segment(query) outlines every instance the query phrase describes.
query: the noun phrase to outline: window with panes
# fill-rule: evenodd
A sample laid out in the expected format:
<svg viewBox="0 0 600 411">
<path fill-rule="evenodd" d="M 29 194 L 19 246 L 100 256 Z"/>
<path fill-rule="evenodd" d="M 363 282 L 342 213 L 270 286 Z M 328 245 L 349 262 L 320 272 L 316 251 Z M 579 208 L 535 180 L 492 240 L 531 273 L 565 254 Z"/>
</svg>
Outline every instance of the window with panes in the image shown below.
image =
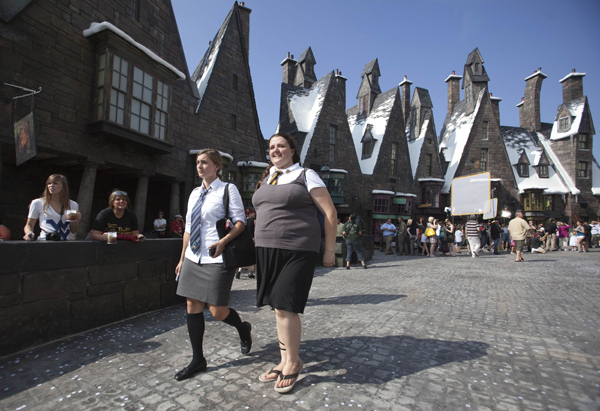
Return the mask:
<svg viewBox="0 0 600 411">
<path fill-rule="evenodd" d="M 588 178 L 588 162 L 582 161 L 580 161 L 579 163 L 578 161 L 577 177 L 580 178 Z"/>
<path fill-rule="evenodd" d="M 465 86 L 465 99 L 467 104 L 471 103 L 472 99 L 471 92 L 471 83 L 470 83 Z"/>
<path fill-rule="evenodd" d="M 570 127 L 570 118 L 568 117 L 564 117 L 559 119 L 559 130 L 561 131 L 568 130 Z"/>
<path fill-rule="evenodd" d="M 538 174 L 540 178 L 548 178 L 549 176 L 549 170 L 548 165 L 539 165 L 538 168 Z"/>
<path fill-rule="evenodd" d="M 395 176 L 396 174 L 397 158 L 398 147 L 398 143 L 393 142 L 391 145 L 391 152 L 390 154 L 391 158 L 390 171 L 390 175 Z"/>
<path fill-rule="evenodd" d="M 380 214 L 385 214 L 389 213 L 390 197 L 389 195 L 375 195 L 373 201 L 373 213 Z"/>
<path fill-rule="evenodd" d="M 425 159 L 425 166 L 426 172 L 428 177 L 432 175 L 432 154 L 426 154 Z"/>
<path fill-rule="evenodd" d="M 330 164 L 331 164 L 335 163 L 336 159 L 336 148 L 337 130 L 337 126 L 333 125 L 330 125 L 329 132 L 329 160 Z"/>
<path fill-rule="evenodd" d="M 578 148 L 581 149 L 589 149 L 587 134 L 579 134 L 577 138 L 578 140 Z"/>
<path fill-rule="evenodd" d="M 484 140 L 488 140 L 488 122 L 486 121 L 485 120 L 482 124 L 482 139 Z"/>
<path fill-rule="evenodd" d="M 421 188 L 421 205 L 428 205 L 433 208 L 439 208 L 439 199 L 440 187 L 432 185 L 423 185 Z"/>
<path fill-rule="evenodd" d="M 96 120 L 103 121 L 108 121 L 160 140 L 165 140 L 167 136 L 171 86 L 163 81 L 143 67 L 131 62 L 117 54 L 106 50 L 98 55 L 96 75 L 96 87 L 95 110 Z M 109 84 L 110 88 L 106 90 Z"/>
<path fill-rule="evenodd" d="M 488 157 L 489 149 L 487 148 L 482 148 L 480 151 L 480 171 L 488 171 Z"/>
</svg>

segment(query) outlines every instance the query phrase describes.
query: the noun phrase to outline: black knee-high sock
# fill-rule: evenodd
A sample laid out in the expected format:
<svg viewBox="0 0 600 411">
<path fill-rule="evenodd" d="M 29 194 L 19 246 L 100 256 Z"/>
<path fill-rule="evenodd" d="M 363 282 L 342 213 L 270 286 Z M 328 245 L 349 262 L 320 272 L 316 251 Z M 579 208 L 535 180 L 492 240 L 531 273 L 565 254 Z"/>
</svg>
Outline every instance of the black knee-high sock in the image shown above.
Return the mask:
<svg viewBox="0 0 600 411">
<path fill-rule="evenodd" d="M 204 361 L 203 350 L 203 336 L 205 329 L 205 321 L 203 312 L 196 314 L 187 313 L 187 326 L 193 353 L 193 357 L 191 362 L 188 366 L 188 368 L 195 368 L 199 364 Z"/>
<path fill-rule="evenodd" d="M 222 321 L 227 324 L 233 326 L 237 329 L 241 340 L 246 341 L 249 339 L 248 330 L 241 320 L 237 312 L 232 308 L 230 308 L 230 312 L 228 316 Z"/>
</svg>

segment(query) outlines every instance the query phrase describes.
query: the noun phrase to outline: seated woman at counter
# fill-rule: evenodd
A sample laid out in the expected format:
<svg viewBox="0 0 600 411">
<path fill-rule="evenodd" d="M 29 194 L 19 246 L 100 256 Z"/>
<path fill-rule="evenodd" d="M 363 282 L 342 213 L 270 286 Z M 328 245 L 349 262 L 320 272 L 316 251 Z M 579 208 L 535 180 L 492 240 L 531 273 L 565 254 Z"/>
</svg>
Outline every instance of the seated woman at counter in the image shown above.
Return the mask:
<svg viewBox="0 0 600 411">
<path fill-rule="evenodd" d="M 134 213 L 130 210 L 131 202 L 126 192 L 119 190 L 114 190 L 109 197 L 108 203 L 109 207 L 101 211 L 96 218 L 92 225 L 92 239 L 99 241 L 107 241 L 108 237 L 108 232 L 115 232 L 119 235 L 127 234 L 136 236 L 138 241 L 143 241 L 145 237 L 139 233 L 138 222 L 137 218 Z"/>
</svg>

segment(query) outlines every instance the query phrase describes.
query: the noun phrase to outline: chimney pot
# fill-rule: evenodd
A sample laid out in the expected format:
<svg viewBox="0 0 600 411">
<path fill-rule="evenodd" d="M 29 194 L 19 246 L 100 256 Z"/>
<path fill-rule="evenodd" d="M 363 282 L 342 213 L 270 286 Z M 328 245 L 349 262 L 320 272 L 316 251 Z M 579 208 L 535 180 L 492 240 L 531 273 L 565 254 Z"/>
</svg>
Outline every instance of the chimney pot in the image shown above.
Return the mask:
<svg viewBox="0 0 600 411">
<path fill-rule="evenodd" d="M 339 75 L 342 76 L 342 72 L 340 70 Z"/>
<path fill-rule="evenodd" d="M 490 97 L 493 97 L 493 95 L 491 91 L 490 93 Z"/>
<path fill-rule="evenodd" d="M 572 72 L 575 73 L 576 71 L 576 69 L 573 69 Z"/>
<path fill-rule="evenodd" d="M 208 43 L 209 43 L 209 47 L 210 46 L 212 42 L 210 39 Z"/>
<path fill-rule="evenodd" d="M 294 59 L 294 55 L 291 55 L 291 59 Z"/>
<path fill-rule="evenodd" d="M 540 67 L 539 66 L 538 71 L 541 72 L 542 68 Z"/>
<path fill-rule="evenodd" d="M 290 58 L 290 53 L 288 50 L 287 54 L 287 58 Z"/>
<path fill-rule="evenodd" d="M 452 73 L 452 75 L 455 75 L 455 70 L 453 70 Z"/>
<path fill-rule="evenodd" d="M 521 101 L 524 102 L 524 97 L 522 97 Z"/>
</svg>

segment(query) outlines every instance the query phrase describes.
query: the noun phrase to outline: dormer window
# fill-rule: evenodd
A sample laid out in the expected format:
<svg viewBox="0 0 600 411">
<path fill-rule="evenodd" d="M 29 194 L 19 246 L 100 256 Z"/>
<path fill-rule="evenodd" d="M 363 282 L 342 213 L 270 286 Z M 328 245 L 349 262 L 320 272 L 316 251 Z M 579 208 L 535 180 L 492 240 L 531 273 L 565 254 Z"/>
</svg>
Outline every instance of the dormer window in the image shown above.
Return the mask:
<svg viewBox="0 0 600 411">
<path fill-rule="evenodd" d="M 372 125 L 367 125 L 367 128 L 363 137 L 361 141 L 362 145 L 362 154 L 361 159 L 367 159 L 371 157 L 373 152 L 376 140 L 372 134 Z"/>
<path fill-rule="evenodd" d="M 559 131 L 566 131 L 570 129 L 570 117 L 564 117 L 559 119 Z"/>
<path fill-rule="evenodd" d="M 548 178 L 549 176 L 549 172 L 548 165 L 539 165 L 538 168 L 538 174 L 540 178 Z"/>
<path fill-rule="evenodd" d="M 474 63 L 474 71 L 475 73 L 479 73 L 480 69 L 480 63 L 476 63 L 478 62 Z"/>
<path fill-rule="evenodd" d="M 529 167 L 530 163 L 524 151 L 523 152 L 519 160 L 516 166 L 517 166 L 517 171 L 520 177 L 529 177 Z"/>
</svg>

